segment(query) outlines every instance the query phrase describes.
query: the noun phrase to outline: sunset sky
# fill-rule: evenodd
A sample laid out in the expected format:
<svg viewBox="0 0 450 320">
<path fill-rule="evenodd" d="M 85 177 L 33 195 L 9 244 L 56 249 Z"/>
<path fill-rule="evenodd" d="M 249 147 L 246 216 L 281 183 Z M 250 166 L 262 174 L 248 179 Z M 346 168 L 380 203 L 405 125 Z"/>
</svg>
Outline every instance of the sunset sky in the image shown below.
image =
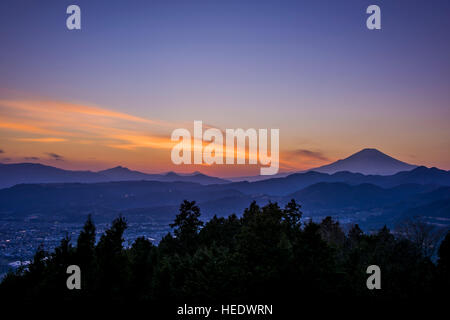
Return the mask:
<svg viewBox="0 0 450 320">
<path fill-rule="evenodd" d="M 163 1 L 6 0 L 0 2 L 0 163 L 39 162 L 63 168 L 99 170 L 119 165 L 147 172 L 190 172 L 198 170 L 208 174 L 223 176 L 250 175 L 260 172 L 256 166 L 174 166 L 170 160 L 171 132 L 179 127 L 193 130 L 193 120 L 201 120 L 207 125 L 224 130 L 228 128 L 280 128 L 280 165 L 282 171 L 301 170 L 329 163 L 367 147 L 375 148 L 405 162 L 450 170 L 450 1 L 403 0 L 387 1 L 366 1 L 362 0 L 328 1 Z M 82 31 L 69 31 L 66 27 L 66 7 L 71 4 L 80 5 L 82 13 Z M 382 30 L 371 31 L 366 28 L 366 7 L 378 3 L 382 12 Z"/>
</svg>

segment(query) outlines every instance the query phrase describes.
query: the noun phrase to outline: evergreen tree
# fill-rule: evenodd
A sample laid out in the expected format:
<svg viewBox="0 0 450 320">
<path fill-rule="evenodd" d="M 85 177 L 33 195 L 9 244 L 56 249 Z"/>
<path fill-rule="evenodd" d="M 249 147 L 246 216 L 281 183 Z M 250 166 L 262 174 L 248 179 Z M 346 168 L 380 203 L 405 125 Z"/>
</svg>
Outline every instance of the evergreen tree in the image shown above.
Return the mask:
<svg viewBox="0 0 450 320">
<path fill-rule="evenodd" d="M 170 224 L 170 227 L 174 228 L 174 234 L 180 246 L 180 249 L 190 253 L 194 251 L 197 243 L 199 230 L 203 226 L 203 222 L 199 220 L 200 215 L 200 211 L 199 207 L 195 205 L 195 201 L 190 202 L 186 200 L 184 200 L 180 207 L 178 216 L 177 215 L 173 224 Z"/>
<path fill-rule="evenodd" d="M 81 266 L 89 266 L 93 259 L 94 255 L 96 236 L 96 229 L 92 219 L 91 215 L 89 215 L 83 227 L 82 231 L 81 231 L 77 240 L 77 246 L 76 250 L 77 258 Z"/>
<path fill-rule="evenodd" d="M 129 267 L 123 246 L 123 234 L 127 227 L 127 223 L 124 217 L 120 216 L 113 221 L 111 226 L 101 237 L 95 250 L 97 259 L 99 272 L 98 271 L 96 280 L 97 284 L 97 289 L 103 297 L 119 299 L 125 292 L 129 278 Z"/>
</svg>

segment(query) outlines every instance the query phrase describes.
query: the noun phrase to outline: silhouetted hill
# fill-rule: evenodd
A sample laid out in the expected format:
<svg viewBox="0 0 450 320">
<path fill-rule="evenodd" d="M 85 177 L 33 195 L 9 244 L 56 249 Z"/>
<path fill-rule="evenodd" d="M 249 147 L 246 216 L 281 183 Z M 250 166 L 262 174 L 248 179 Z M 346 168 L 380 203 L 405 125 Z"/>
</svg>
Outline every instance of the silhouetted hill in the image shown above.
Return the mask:
<svg viewBox="0 0 450 320">
<path fill-rule="evenodd" d="M 196 172 L 192 174 L 184 175 L 186 174 L 178 174 L 174 172 L 170 172 L 165 175 L 161 175 L 159 181 L 164 181 L 168 182 L 175 181 L 186 182 L 190 182 L 197 183 L 205 185 L 218 184 L 225 184 L 230 182 L 230 181 L 223 179 L 215 177 L 213 177 L 197 172 Z"/>
<path fill-rule="evenodd" d="M 450 187 L 439 187 L 431 185 L 407 184 L 389 188 L 384 188 L 371 184 L 352 185 L 340 182 L 322 182 L 311 185 L 284 197 L 259 193 L 247 194 L 230 187 L 233 184 L 211 185 L 207 186 L 195 183 L 146 181 L 125 181 L 121 182 L 95 183 L 88 184 L 80 183 L 52 184 L 24 184 L 0 190 L 0 214 L 3 219 L 25 219 L 32 217 L 46 220 L 69 221 L 80 219 L 90 212 L 97 217 L 107 220 L 120 213 L 133 218 L 169 220 L 173 217 L 177 204 L 185 199 L 194 199 L 204 207 L 205 218 L 215 214 L 223 216 L 242 211 L 252 200 L 261 205 L 270 201 L 285 204 L 293 197 L 302 204 L 304 212 L 309 216 L 323 215 L 346 216 L 358 214 L 384 214 L 384 221 L 393 221 L 406 210 L 425 205 L 433 202 L 450 198 Z"/>
<path fill-rule="evenodd" d="M 226 197 L 234 197 L 242 195 L 239 191 L 220 187 L 210 187 L 195 183 L 183 182 L 135 181 L 125 181 L 123 182 L 91 183 L 41 184 L 23 184 L 0 190 L 0 215 L 15 217 L 24 217 L 31 215 L 46 217 L 57 215 L 63 219 L 75 219 L 84 215 L 89 212 L 107 215 L 109 220 L 111 215 L 116 215 L 124 210 L 140 208 L 161 207 L 176 205 L 185 199 L 196 199 L 200 202 L 205 201 L 212 201 Z"/>
<path fill-rule="evenodd" d="M 0 164 L 0 188 L 10 187 L 11 186 L 22 183 L 49 183 L 54 182 L 58 183 L 79 182 L 96 182 L 105 181 L 106 177 L 98 173 L 87 171 L 75 171 L 65 170 L 40 164 L 30 163 L 18 163 L 16 164 Z"/>
<path fill-rule="evenodd" d="M 261 181 L 251 182 L 236 182 L 228 185 L 232 188 L 247 194 L 266 194 L 278 196 L 283 196 L 302 189 L 313 184 L 321 182 L 334 182 L 330 175 L 311 171 L 311 172 L 293 174 L 283 178 L 274 178 Z"/>
<path fill-rule="evenodd" d="M 53 167 L 31 164 L 19 164 L 17 165 L 1 165 L 2 184 L 10 184 L 14 179 L 25 182 L 34 181 L 39 182 L 53 180 L 59 183 L 20 184 L 0 191 L 0 214 L 3 218 L 22 219 L 30 217 L 58 220 L 75 220 L 90 213 L 108 220 L 119 213 L 138 215 L 143 218 L 151 216 L 160 219 L 171 219 L 178 203 L 185 199 L 194 199 L 205 208 L 205 218 L 214 214 L 223 215 L 241 211 L 252 201 L 262 204 L 272 200 L 284 204 L 292 197 L 299 201 L 308 215 L 358 215 L 358 219 L 368 215 L 377 215 L 377 223 L 394 221 L 405 212 L 418 207 L 431 208 L 437 215 L 446 209 L 446 202 L 441 201 L 450 198 L 450 172 L 433 168 L 419 167 L 410 171 L 400 172 L 390 176 L 364 175 L 359 173 L 341 172 L 330 174 L 311 171 L 293 174 L 283 178 L 275 178 L 262 181 L 228 183 L 224 180 L 196 173 L 182 175 L 172 172 L 160 175 L 151 175 L 121 167 L 117 167 L 99 172 L 61 170 Z M 72 183 L 81 180 L 90 183 Z M 435 202 L 432 207 L 426 207 Z"/>
<path fill-rule="evenodd" d="M 197 183 L 205 185 L 214 184 L 219 184 L 228 183 L 229 181 L 220 178 L 208 176 L 203 174 L 199 172 L 195 172 L 191 174 L 179 174 L 171 171 L 165 174 L 149 174 L 131 170 L 121 166 L 113 168 L 98 172 L 107 177 L 108 177 L 109 181 L 128 181 L 143 180 L 150 181 L 173 182 L 179 181 L 182 182 L 190 182 Z"/>
<path fill-rule="evenodd" d="M 409 183 L 432 184 L 439 185 L 450 185 L 450 172 L 433 167 L 432 168 L 428 168 L 424 166 L 420 166 L 413 170 L 408 172 L 400 172 L 390 178 L 385 180 L 392 184 Z"/>
<path fill-rule="evenodd" d="M 340 182 L 352 185 L 356 185 L 368 183 L 385 188 L 389 188 L 404 184 L 429 184 L 439 186 L 450 186 L 450 172 L 434 168 L 419 167 L 410 171 L 402 172 L 389 176 L 373 175 L 364 175 L 359 173 L 345 172 L 339 172 L 332 174 L 321 173 L 313 171 L 293 174 L 283 178 L 277 178 L 254 182 L 238 182 L 229 184 L 229 186 L 244 193 L 251 194 L 260 193 L 281 196 L 295 192 L 314 184 L 321 182 Z"/>
<path fill-rule="evenodd" d="M 315 184 L 292 194 L 286 197 L 286 199 L 294 198 L 305 207 L 309 209 L 336 209 L 351 208 L 359 210 L 364 210 L 383 207 L 389 204 L 396 203 L 417 195 L 434 189 L 425 185 L 401 185 L 393 188 L 387 189 L 371 184 L 350 185 L 339 182 L 334 183 L 321 183 Z"/>
<path fill-rule="evenodd" d="M 438 218 L 436 222 L 443 225 L 448 225 L 450 220 L 450 199 L 442 199 L 417 207 L 408 210 L 401 215 L 401 218 L 411 218 L 424 216 L 428 218 Z"/>
<path fill-rule="evenodd" d="M 234 182 L 245 182 L 243 181 L 252 182 L 261 181 L 276 178 L 280 178 L 288 176 L 292 174 L 297 173 L 296 171 L 293 171 L 289 172 L 281 172 L 274 175 L 269 176 L 265 175 L 247 176 L 242 176 L 227 178 L 227 180 Z"/>
<path fill-rule="evenodd" d="M 407 219 L 420 217 L 433 224 L 450 226 L 449 208 L 450 194 L 450 187 L 445 187 L 433 188 L 429 185 L 427 187 L 432 188 L 428 191 L 416 193 L 404 198 L 404 199 L 395 203 L 385 206 L 384 210 L 380 211 L 381 214 L 375 217 L 370 217 L 367 221 L 367 223 L 377 227 L 380 227 L 386 224 L 393 226 Z"/>
<path fill-rule="evenodd" d="M 313 171 L 332 174 L 341 171 L 347 171 L 357 173 L 377 175 L 391 175 L 401 171 L 408 171 L 413 169 L 417 166 L 400 161 L 385 154 L 376 149 L 366 148 L 346 158 L 318 168 L 310 169 Z"/>
<path fill-rule="evenodd" d="M 140 180 L 145 180 L 151 178 L 158 178 L 160 175 L 155 174 L 153 175 L 131 170 L 125 167 L 119 166 L 105 170 L 97 172 L 105 176 L 112 181 L 119 181 Z"/>
<path fill-rule="evenodd" d="M 227 183 L 227 180 L 209 176 L 199 173 L 188 175 L 180 175 L 175 173 L 161 174 L 148 174 L 137 171 L 133 171 L 127 168 L 121 166 L 97 172 L 87 171 L 76 171 L 66 170 L 40 164 L 30 163 L 19 163 L 15 164 L 0 164 L 0 188 L 4 188 L 23 183 L 72 183 L 76 182 L 83 183 L 89 183 L 115 181 L 132 181 L 141 180 L 154 181 L 173 182 L 178 181 L 199 183 L 205 185 Z"/>
</svg>

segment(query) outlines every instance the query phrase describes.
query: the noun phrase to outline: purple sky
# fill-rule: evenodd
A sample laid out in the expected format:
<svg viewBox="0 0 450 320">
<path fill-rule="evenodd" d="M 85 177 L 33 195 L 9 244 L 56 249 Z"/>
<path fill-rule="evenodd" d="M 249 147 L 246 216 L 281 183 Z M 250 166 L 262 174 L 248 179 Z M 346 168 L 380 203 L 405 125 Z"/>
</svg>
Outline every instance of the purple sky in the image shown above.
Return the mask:
<svg viewBox="0 0 450 320">
<path fill-rule="evenodd" d="M 450 2 L 418 0 L 376 1 L 382 11 L 382 30 L 370 31 L 365 27 L 366 9 L 374 1 L 123 1 L 37 1 L 5 0 L 0 2 L 0 145 L 2 162 L 18 162 L 26 158 L 37 157 L 42 161 L 70 168 L 101 168 L 117 164 L 148 171 L 171 170 L 170 153 L 164 144 L 171 131 L 181 125 L 190 126 L 197 119 L 219 128 L 279 128 L 284 169 L 304 169 L 341 158 L 366 147 L 374 147 L 406 162 L 450 169 Z M 78 4 L 82 11 L 82 31 L 68 31 L 65 26 L 65 10 L 69 4 Z M 226 174 L 218 167 L 206 169 L 211 173 Z M 125 139 L 135 147 L 117 147 Z M 64 160 L 57 160 L 47 154 L 62 155 Z"/>
</svg>

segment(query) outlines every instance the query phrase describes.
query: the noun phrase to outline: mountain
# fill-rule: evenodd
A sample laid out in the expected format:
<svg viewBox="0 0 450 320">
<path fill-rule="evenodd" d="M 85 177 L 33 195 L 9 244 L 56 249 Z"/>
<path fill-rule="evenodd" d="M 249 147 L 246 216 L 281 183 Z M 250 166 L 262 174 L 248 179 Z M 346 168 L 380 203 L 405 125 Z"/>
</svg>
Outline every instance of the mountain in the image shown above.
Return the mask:
<svg viewBox="0 0 450 320">
<path fill-rule="evenodd" d="M 205 175 L 199 172 L 196 172 L 188 174 L 179 174 L 172 171 L 164 174 L 148 174 L 137 171 L 134 171 L 124 167 L 120 166 L 98 172 L 98 173 L 108 178 L 107 181 L 130 181 L 143 180 L 150 181 L 173 182 L 179 181 L 182 182 L 189 182 L 198 183 L 203 185 L 228 183 L 229 181 L 219 178 Z"/>
<path fill-rule="evenodd" d="M 148 174 L 126 168 L 121 166 L 97 172 L 87 171 L 77 171 L 67 170 L 35 163 L 18 163 L 16 164 L 0 164 L 0 188 L 5 188 L 20 184 L 45 183 L 75 183 L 73 182 L 86 183 L 104 182 L 115 181 L 136 181 L 141 180 L 154 181 L 173 182 L 177 181 L 198 183 L 203 185 L 228 183 L 229 181 L 215 177 L 208 176 L 197 172 L 189 175 L 182 175 L 172 172 L 165 174 Z"/>
<path fill-rule="evenodd" d="M 377 208 L 381 208 L 389 204 L 398 203 L 405 200 L 412 203 L 412 199 L 408 199 L 413 195 L 416 199 L 419 195 L 428 194 L 436 189 L 425 185 L 409 184 L 397 186 L 393 188 L 384 188 L 371 184 L 349 185 L 341 182 L 327 183 L 324 182 L 315 184 L 287 196 L 285 200 L 293 198 L 302 203 L 303 206 L 309 210 L 317 209 L 338 210 L 346 209 L 367 210 Z M 440 195 L 439 199 L 444 197 L 444 195 Z"/>
<path fill-rule="evenodd" d="M 366 148 L 344 159 L 319 167 L 297 172 L 282 172 L 272 176 L 253 176 L 235 177 L 229 178 L 230 181 L 237 182 L 246 181 L 253 182 L 285 177 L 297 173 L 304 173 L 310 171 L 312 171 L 331 174 L 344 171 L 354 173 L 359 173 L 367 175 L 391 175 L 403 171 L 410 171 L 418 166 L 413 165 L 400 161 L 385 154 L 376 149 L 370 148 Z"/>
<path fill-rule="evenodd" d="M 105 170 L 97 172 L 101 174 L 109 179 L 109 180 L 114 181 L 119 181 L 140 180 L 145 180 L 153 178 L 157 179 L 157 178 L 161 176 L 156 174 L 154 175 L 148 174 L 137 171 L 134 171 L 122 166 L 119 166 Z"/>
<path fill-rule="evenodd" d="M 443 199 L 428 203 L 422 206 L 415 207 L 404 212 L 400 217 L 404 219 L 424 216 L 424 212 L 426 214 L 425 217 L 429 220 L 433 219 L 437 223 L 443 225 L 445 223 L 449 224 L 450 220 L 450 199 Z"/>
<path fill-rule="evenodd" d="M 91 213 L 97 217 L 105 217 L 106 222 L 120 213 L 129 216 L 130 210 L 139 214 L 143 212 L 147 215 L 161 219 L 165 218 L 171 220 L 178 210 L 180 204 L 184 199 L 195 200 L 199 203 L 219 201 L 223 199 L 240 199 L 244 196 L 246 205 L 251 202 L 251 197 L 246 196 L 235 190 L 227 188 L 223 185 L 208 186 L 189 182 L 132 181 L 121 181 L 119 182 L 81 183 L 22 184 L 0 190 L 0 218 L 22 219 L 31 216 L 43 219 L 55 219 L 59 221 L 75 221 L 84 219 L 87 213 Z M 225 206 L 214 207 L 220 211 L 228 214 L 235 209 L 234 202 L 225 201 Z M 162 218 L 161 214 L 166 214 L 171 216 Z"/>
<path fill-rule="evenodd" d="M 442 170 L 434 167 L 428 168 L 424 166 L 421 166 L 407 172 L 400 172 L 390 177 L 387 177 L 386 182 L 391 184 L 414 183 L 426 184 L 443 185 L 450 185 L 450 171 Z"/>
<path fill-rule="evenodd" d="M 391 175 L 403 171 L 409 171 L 417 167 L 417 166 L 400 161 L 385 154 L 376 149 L 366 148 L 344 159 L 316 168 L 309 170 L 312 171 L 327 173 L 334 173 L 342 171 L 347 171 L 357 173 L 376 175 Z"/>
<path fill-rule="evenodd" d="M 226 216 L 232 213 L 240 213 L 253 201 L 262 206 L 270 201 L 277 202 L 283 207 L 292 197 L 301 204 L 306 217 L 338 216 L 345 221 L 375 225 L 392 224 L 405 218 L 418 215 L 428 217 L 432 215 L 437 223 L 449 225 L 448 208 L 450 197 L 450 188 L 416 184 L 405 184 L 390 188 L 384 188 L 368 183 L 355 185 L 339 182 L 324 182 L 316 183 L 283 197 L 264 194 L 245 194 L 229 186 L 232 184 L 208 185 L 184 182 L 134 181 L 123 181 L 119 182 L 85 183 L 23 184 L 0 190 L 0 219 L 23 221 L 34 218 L 38 221 L 81 222 L 90 212 L 98 221 L 109 221 L 121 213 L 133 222 L 160 221 L 167 223 L 177 214 L 180 203 L 185 199 L 196 200 L 202 210 L 202 217 L 208 219 L 214 215 Z"/>
<path fill-rule="evenodd" d="M 65 170 L 40 164 L 30 163 L 19 163 L 15 164 L 0 164 L 0 188 L 4 188 L 23 183 L 49 183 L 54 182 L 58 183 L 79 182 L 98 182 L 105 181 L 106 177 L 98 173 L 87 171 L 75 171 Z"/>
<path fill-rule="evenodd" d="M 253 182 L 237 182 L 226 185 L 246 194 L 265 194 L 279 196 L 284 196 L 300 190 L 317 183 L 324 182 L 332 183 L 339 182 L 345 183 L 350 185 L 371 184 L 384 188 L 390 188 L 405 184 L 413 184 L 443 186 L 450 186 L 450 171 L 441 170 L 436 168 L 428 168 L 421 166 L 409 171 L 400 172 L 393 175 L 367 175 L 345 171 L 331 174 L 310 171 L 302 173 L 295 173 L 283 178 L 276 178 Z"/>
<path fill-rule="evenodd" d="M 153 179 L 158 181 L 173 182 L 177 181 L 182 182 L 189 182 L 198 183 L 204 185 L 221 184 L 225 184 L 230 182 L 230 181 L 223 179 L 206 175 L 199 172 L 195 172 L 191 174 L 180 174 L 173 172 L 169 172 L 164 175 L 160 175 L 160 179 Z"/>
<path fill-rule="evenodd" d="M 271 179 L 276 178 L 280 178 L 288 176 L 297 172 L 281 172 L 274 175 L 269 176 L 267 175 L 245 176 L 241 176 L 226 178 L 229 180 L 233 182 L 241 182 L 245 181 L 249 182 L 253 182 Z"/>
</svg>

